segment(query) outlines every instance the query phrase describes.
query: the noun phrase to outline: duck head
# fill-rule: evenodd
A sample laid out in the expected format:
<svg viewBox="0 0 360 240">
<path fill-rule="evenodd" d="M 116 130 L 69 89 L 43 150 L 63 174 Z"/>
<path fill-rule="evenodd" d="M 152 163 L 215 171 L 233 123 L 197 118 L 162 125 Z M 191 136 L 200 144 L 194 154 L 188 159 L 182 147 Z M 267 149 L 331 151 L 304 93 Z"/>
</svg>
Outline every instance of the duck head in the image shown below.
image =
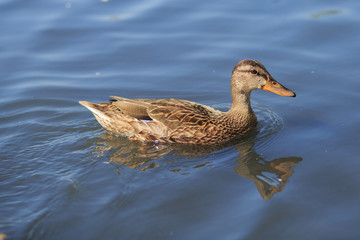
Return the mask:
<svg viewBox="0 0 360 240">
<path fill-rule="evenodd" d="M 231 88 L 233 94 L 250 94 L 251 91 L 255 89 L 262 89 L 268 91 L 273 92 L 282 96 L 291 97 L 295 97 L 296 95 L 294 92 L 288 89 L 274 79 L 266 69 L 261 63 L 255 60 L 242 60 L 235 66 L 232 73 L 231 82 Z"/>
</svg>

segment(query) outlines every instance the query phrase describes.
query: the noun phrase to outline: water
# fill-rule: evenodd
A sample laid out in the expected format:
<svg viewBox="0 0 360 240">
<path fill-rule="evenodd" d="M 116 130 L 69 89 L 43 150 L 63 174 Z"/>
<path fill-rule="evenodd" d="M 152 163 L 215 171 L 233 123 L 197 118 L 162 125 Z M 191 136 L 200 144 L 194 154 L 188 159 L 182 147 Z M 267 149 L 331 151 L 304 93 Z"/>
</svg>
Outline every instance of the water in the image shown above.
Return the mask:
<svg viewBox="0 0 360 240">
<path fill-rule="evenodd" d="M 163 1 L 159 0 L 135 1 L 5 1 L 0 2 L 0 83 L 0 238 L 13 239 L 359 239 L 360 214 L 359 139 L 359 44 L 360 2 L 355 0 L 343 1 L 213 1 Z M 104 132 L 88 110 L 78 104 L 79 100 L 102 102 L 112 95 L 133 98 L 182 98 L 226 110 L 230 106 L 229 81 L 232 68 L 240 60 L 247 58 L 260 60 L 278 81 L 296 92 L 297 98 L 285 98 L 262 90 L 252 93 L 252 102 L 260 123 L 256 130 L 235 144 L 219 147 L 189 147 L 158 145 L 140 145 Z"/>
</svg>

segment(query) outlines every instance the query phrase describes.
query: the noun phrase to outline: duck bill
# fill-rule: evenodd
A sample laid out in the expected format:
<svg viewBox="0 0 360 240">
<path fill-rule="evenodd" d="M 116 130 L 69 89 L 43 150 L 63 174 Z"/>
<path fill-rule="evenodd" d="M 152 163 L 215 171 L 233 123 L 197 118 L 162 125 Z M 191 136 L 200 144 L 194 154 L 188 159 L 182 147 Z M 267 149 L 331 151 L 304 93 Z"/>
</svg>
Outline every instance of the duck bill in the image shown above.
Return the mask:
<svg viewBox="0 0 360 240">
<path fill-rule="evenodd" d="M 269 80 L 266 83 L 262 88 L 264 90 L 272 92 L 278 94 L 282 96 L 291 97 L 296 97 L 296 94 L 292 91 L 288 89 L 275 80 L 273 79 Z"/>
</svg>

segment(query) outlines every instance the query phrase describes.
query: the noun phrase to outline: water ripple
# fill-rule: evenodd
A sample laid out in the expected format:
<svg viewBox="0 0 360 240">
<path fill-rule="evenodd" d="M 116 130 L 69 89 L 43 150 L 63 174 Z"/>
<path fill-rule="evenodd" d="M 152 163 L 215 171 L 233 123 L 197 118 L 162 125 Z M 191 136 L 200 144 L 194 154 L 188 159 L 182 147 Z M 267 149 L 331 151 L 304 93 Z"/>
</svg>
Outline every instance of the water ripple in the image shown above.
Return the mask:
<svg viewBox="0 0 360 240">
<path fill-rule="evenodd" d="M 257 116 L 258 120 L 258 127 L 257 125 L 258 132 L 255 138 L 256 142 L 261 144 L 260 145 L 262 146 L 267 144 L 272 141 L 276 134 L 277 133 L 283 128 L 283 120 L 278 114 L 267 107 L 263 105 L 256 104 L 254 108 L 254 111 Z"/>
</svg>

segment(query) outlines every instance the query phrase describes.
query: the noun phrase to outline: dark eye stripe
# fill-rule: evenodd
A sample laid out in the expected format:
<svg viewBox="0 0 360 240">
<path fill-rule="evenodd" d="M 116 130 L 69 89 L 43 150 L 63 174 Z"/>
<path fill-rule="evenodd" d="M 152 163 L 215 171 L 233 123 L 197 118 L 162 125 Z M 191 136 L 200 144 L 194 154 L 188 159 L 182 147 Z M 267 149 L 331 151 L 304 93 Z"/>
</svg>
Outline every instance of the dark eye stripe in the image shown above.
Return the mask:
<svg viewBox="0 0 360 240">
<path fill-rule="evenodd" d="M 258 72 L 257 71 L 257 75 L 267 80 L 267 74 L 261 74 Z M 252 70 L 236 70 L 239 72 L 248 72 L 252 73 Z"/>
<path fill-rule="evenodd" d="M 265 74 L 258 74 L 258 75 L 267 80 L 267 75 Z"/>
</svg>

